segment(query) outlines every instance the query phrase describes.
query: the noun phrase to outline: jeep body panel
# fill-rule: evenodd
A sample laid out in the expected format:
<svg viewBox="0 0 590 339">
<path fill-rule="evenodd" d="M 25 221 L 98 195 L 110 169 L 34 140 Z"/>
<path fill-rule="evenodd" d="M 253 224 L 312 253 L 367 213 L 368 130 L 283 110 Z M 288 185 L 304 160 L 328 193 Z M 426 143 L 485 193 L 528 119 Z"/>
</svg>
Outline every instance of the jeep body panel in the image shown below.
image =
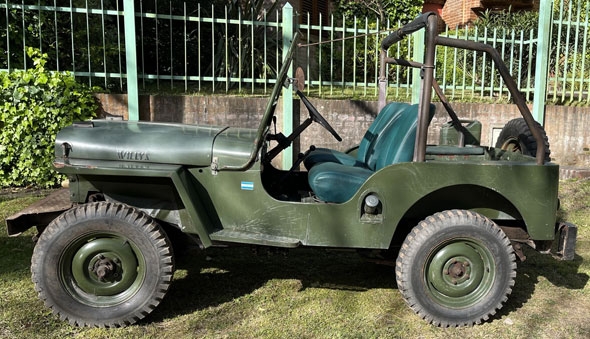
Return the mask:
<svg viewBox="0 0 590 339">
<path fill-rule="evenodd" d="M 205 188 L 224 229 L 300 239 L 301 244 L 311 246 L 376 248 L 387 249 L 400 220 L 425 198 L 445 189 L 452 190 L 457 187 L 466 197 L 446 200 L 425 200 L 430 206 L 418 205 L 419 209 L 441 211 L 450 205 L 465 209 L 474 209 L 495 220 L 500 214 L 509 219 L 523 219 L 531 238 L 538 240 L 550 240 L 554 238 L 557 203 L 558 165 L 538 166 L 531 162 L 499 163 L 495 161 L 480 163 L 454 162 L 403 163 L 389 166 L 375 173 L 349 201 L 341 204 L 307 203 L 274 200 L 265 190 L 258 170 L 251 170 L 243 173 L 223 172 L 213 175 L 208 171 L 189 170 Z M 381 220 L 361 220 L 361 209 L 364 198 L 371 193 L 376 193 L 383 204 L 383 214 Z M 251 189 L 241 189 L 243 181 L 254 183 Z"/>
<path fill-rule="evenodd" d="M 213 159 L 215 159 L 220 168 L 227 166 L 238 166 L 247 161 L 252 153 L 257 153 L 255 140 L 257 136 L 257 130 L 254 129 L 230 127 L 222 131 L 215 139 L 213 147 Z"/>
<path fill-rule="evenodd" d="M 208 234 L 212 232 L 210 228 L 212 224 L 195 188 L 184 167 L 179 165 L 160 164 L 114 161 L 94 161 L 74 159 L 66 159 L 61 161 L 55 161 L 54 166 L 62 173 L 67 174 L 70 179 L 70 199 L 74 202 L 82 203 L 86 202 L 89 195 L 94 192 L 99 192 L 110 198 L 136 207 L 144 210 L 153 217 L 160 218 L 171 213 L 178 213 L 178 225 L 182 231 L 198 235 L 205 246 L 210 246 L 211 242 Z"/>
<path fill-rule="evenodd" d="M 56 137 L 55 146 L 55 154 L 57 159 L 65 156 L 69 158 L 137 162 L 147 162 L 167 164 L 179 164 L 199 166 L 208 166 L 211 162 L 211 153 L 213 141 L 217 135 L 228 127 L 185 125 L 181 124 L 125 121 L 103 120 L 94 120 L 89 124 L 73 124 L 61 130 Z M 70 148 L 64 151 L 64 147 Z"/>
<path fill-rule="evenodd" d="M 210 246 L 212 240 L 289 247 L 301 245 L 311 246 L 387 249 L 400 222 L 405 217 L 421 217 L 452 207 L 473 210 L 494 219 L 522 219 L 531 238 L 535 240 L 550 240 L 554 239 L 557 203 L 558 166 L 550 163 L 540 166 L 531 161 L 429 161 L 422 163 L 401 163 L 386 167 L 372 175 L 350 200 L 341 204 L 309 203 L 278 200 L 269 195 L 264 186 L 259 163 L 247 171 L 216 171 L 208 167 L 189 167 L 159 164 L 104 161 L 94 161 L 92 165 L 86 161 L 72 160 L 57 164 L 61 172 L 76 176 L 78 181 L 71 185 L 72 194 L 82 203 L 92 191 L 103 192 L 111 199 L 130 204 L 143 209 L 156 218 L 166 218 L 176 214 L 169 222 L 177 222 L 182 230 L 199 236 L 204 246 Z M 361 219 L 363 199 L 370 193 L 376 194 L 383 205 L 382 216 L 374 221 Z M 154 178 L 166 178 L 158 189 L 155 185 Z M 172 200 L 169 206 L 158 198 Z"/>
<path fill-rule="evenodd" d="M 61 130 L 56 137 L 55 146 L 55 155 L 56 159 L 104 161 L 120 161 L 134 163 L 176 164 L 194 166 L 210 166 L 212 162 L 226 166 L 233 166 L 243 164 L 256 149 L 255 140 L 258 133 L 255 129 L 229 127 L 192 125 L 169 123 L 101 120 L 94 120 L 89 124 L 73 124 Z"/>
</svg>

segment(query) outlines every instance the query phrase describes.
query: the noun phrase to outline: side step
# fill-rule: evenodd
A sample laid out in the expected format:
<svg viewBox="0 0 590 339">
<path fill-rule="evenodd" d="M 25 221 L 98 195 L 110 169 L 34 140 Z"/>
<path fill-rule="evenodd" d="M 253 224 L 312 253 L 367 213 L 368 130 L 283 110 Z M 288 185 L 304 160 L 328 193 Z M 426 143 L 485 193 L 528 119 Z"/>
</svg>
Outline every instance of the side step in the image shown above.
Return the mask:
<svg viewBox="0 0 590 339">
<path fill-rule="evenodd" d="M 209 235 L 211 240 L 229 242 L 252 244 L 258 245 L 279 247 L 294 248 L 300 246 L 300 240 L 298 239 L 279 236 L 275 236 L 266 234 L 223 229 L 212 233 Z"/>
</svg>

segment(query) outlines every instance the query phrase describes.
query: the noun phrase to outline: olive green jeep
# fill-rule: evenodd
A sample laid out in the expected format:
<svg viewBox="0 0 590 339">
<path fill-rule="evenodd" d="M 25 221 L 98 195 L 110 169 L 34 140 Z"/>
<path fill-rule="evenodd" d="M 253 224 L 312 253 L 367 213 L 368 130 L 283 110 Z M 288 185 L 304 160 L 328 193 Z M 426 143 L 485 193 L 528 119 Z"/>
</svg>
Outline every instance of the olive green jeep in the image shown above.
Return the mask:
<svg viewBox="0 0 590 339">
<path fill-rule="evenodd" d="M 559 239 L 556 256 L 570 261 L 574 256 L 576 226 L 557 222 L 559 166 L 549 162 L 549 145 L 543 128 L 533 120 L 522 96 L 495 48 L 481 43 L 436 36 L 436 14 L 426 13 L 382 40 L 379 114 L 357 147 L 346 152 L 314 147 L 301 154 L 290 170 L 275 169 L 271 161 L 291 144 L 314 121 L 327 129 L 340 142 L 340 136 L 301 92 L 296 91 L 310 116 L 288 136 L 271 132 L 275 108 L 284 85 L 291 89 L 294 82 L 286 76 L 299 37 L 291 44 L 258 129 L 112 120 L 96 120 L 74 123 L 56 135 L 54 167 L 69 177 L 69 187 L 7 219 L 8 233 L 15 236 L 35 225 L 40 233 L 32 258 L 32 278 L 39 296 L 52 311 L 63 319 L 80 326 L 124 327 L 148 315 L 163 299 L 173 279 L 175 250 L 181 249 L 188 239 L 205 250 L 213 246 L 241 245 L 289 248 L 305 247 L 354 249 L 374 261 L 389 263 L 395 268 L 397 286 L 407 303 L 420 317 L 440 327 L 478 324 L 494 315 L 507 299 L 515 284 L 517 257 L 523 260 L 522 243 L 547 253 L 553 240 Z M 460 121 L 433 78 L 435 46 L 440 45 L 489 53 L 523 116 L 508 123 L 495 147 L 480 146 L 480 123 Z M 385 103 L 387 63 L 420 68 L 423 79 L 420 104 Z M 385 51 L 393 44 L 421 28 L 427 28 L 424 63 L 386 57 Z M 452 120 L 443 129 L 440 145 L 427 145 L 427 130 L 436 108 L 431 102 L 433 88 Z"/>
</svg>

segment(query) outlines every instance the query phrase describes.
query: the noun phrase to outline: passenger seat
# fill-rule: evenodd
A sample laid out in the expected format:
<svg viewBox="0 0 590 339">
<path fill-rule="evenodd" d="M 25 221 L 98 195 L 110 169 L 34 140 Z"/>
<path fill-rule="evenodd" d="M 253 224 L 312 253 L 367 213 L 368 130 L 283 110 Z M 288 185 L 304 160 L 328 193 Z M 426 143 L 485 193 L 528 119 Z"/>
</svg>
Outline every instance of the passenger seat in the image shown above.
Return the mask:
<svg viewBox="0 0 590 339">
<path fill-rule="evenodd" d="M 410 106 L 409 104 L 393 102 L 385 106 L 377 116 L 365 134 L 359 146 L 356 158 L 343 152 L 326 148 L 318 148 L 310 153 L 304 160 L 305 167 L 309 170 L 315 165 L 320 163 L 329 162 L 352 166 L 357 165 L 362 165 L 366 160 L 367 152 L 371 144 L 378 136 L 389 124 L 400 116 L 403 110 Z"/>
<path fill-rule="evenodd" d="M 353 164 L 331 161 L 326 161 L 313 165 L 309 171 L 308 180 L 310 186 L 317 197 L 324 201 L 329 202 L 341 203 L 349 200 L 372 174 L 384 167 L 398 163 L 412 161 L 414 151 L 417 126 L 418 105 L 405 105 L 405 108 L 398 113 L 384 126 L 383 130 L 367 143 L 363 156 L 359 155 Z M 431 120 L 435 112 L 435 106 L 430 104 L 429 119 Z M 391 107 L 399 107 L 395 105 Z"/>
</svg>

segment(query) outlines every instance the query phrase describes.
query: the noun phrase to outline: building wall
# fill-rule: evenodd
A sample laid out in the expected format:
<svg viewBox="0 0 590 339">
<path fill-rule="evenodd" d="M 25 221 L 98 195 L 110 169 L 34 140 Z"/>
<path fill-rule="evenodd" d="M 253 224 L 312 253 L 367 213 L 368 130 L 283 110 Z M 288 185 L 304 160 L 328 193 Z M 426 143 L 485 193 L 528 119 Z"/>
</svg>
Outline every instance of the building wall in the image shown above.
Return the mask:
<svg viewBox="0 0 590 339">
<path fill-rule="evenodd" d="M 140 120 L 178 122 L 190 124 L 225 125 L 240 127 L 257 128 L 265 108 L 267 99 L 226 96 L 140 96 Z M 310 100 L 344 139 L 340 144 L 327 131 L 317 124 L 313 124 L 301 135 L 300 150 L 306 150 L 310 145 L 345 150 L 358 144 L 376 116 L 377 101 L 311 99 Z M 590 107 L 546 106 L 545 128 L 550 141 L 551 157 L 561 164 L 573 164 L 590 166 L 590 122 Z M 479 120 L 482 124 L 482 145 L 494 145 L 493 138 L 510 119 L 521 117 L 516 105 L 506 104 L 452 103 L 454 108 L 461 119 Z M 109 113 L 127 118 L 126 95 L 120 94 L 95 94 L 100 104 L 99 114 Z M 428 144 L 438 144 L 440 126 L 449 120 L 445 110 L 440 103 L 436 103 L 437 111 L 429 129 Z M 306 108 L 300 104 L 300 120 L 304 120 L 308 115 Z M 280 103 L 277 107 L 278 125 L 280 131 L 282 111 Z"/>
<path fill-rule="evenodd" d="M 471 9 L 475 7 L 479 7 L 481 2 L 478 0 L 447 0 L 444 5 L 442 11 L 442 18 L 444 22 L 448 25 L 450 29 L 453 29 L 457 26 L 462 26 L 468 23 L 472 22 L 477 18 L 477 14 Z"/>
<path fill-rule="evenodd" d="M 476 20 L 478 16 L 476 11 L 483 11 L 487 9 L 494 10 L 508 10 L 510 7 L 512 11 L 525 10 L 529 10 L 538 11 L 540 2 L 540 0 L 499 1 L 461 0 L 447 0 L 444 4 L 441 16 L 443 21 L 452 29 L 458 26 L 461 27 Z M 437 0 L 426 0 L 425 3 L 438 2 Z"/>
</svg>

